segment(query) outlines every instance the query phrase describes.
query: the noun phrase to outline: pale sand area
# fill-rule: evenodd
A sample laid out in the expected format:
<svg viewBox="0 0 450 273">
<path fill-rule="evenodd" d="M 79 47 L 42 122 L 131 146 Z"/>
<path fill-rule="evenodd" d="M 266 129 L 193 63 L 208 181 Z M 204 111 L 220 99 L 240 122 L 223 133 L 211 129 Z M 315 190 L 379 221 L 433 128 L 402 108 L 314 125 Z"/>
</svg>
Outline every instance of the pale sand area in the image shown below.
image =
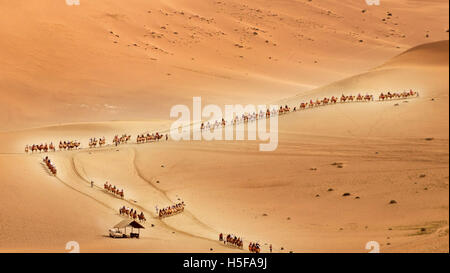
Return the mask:
<svg viewBox="0 0 450 273">
<path fill-rule="evenodd" d="M 111 147 L 89 151 L 58 152 L 50 155 L 58 170 L 57 178 L 49 176 L 41 162 L 43 155 L 24 155 L 22 149 L 30 140 L 54 135 L 83 140 L 90 134 L 97 137 L 116 133 L 159 130 L 166 126 L 166 121 L 153 122 L 80 124 L 3 133 L 1 137 L 2 148 L 0 177 L 3 191 L 0 222 L 0 251 L 64 251 L 65 242 L 77 240 L 84 252 L 240 252 L 235 249 L 222 246 L 217 240 L 218 232 L 231 233 L 244 237 L 245 243 L 258 240 L 263 246 L 263 253 L 268 251 L 267 244 L 273 244 L 275 252 L 366 252 L 365 245 L 368 241 L 379 241 L 382 252 L 449 252 L 448 222 L 449 214 L 449 175 L 448 40 L 415 48 L 368 72 L 286 100 L 293 106 L 307 97 L 329 94 L 340 95 L 342 88 L 347 92 L 383 91 L 414 88 L 420 92 L 420 98 L 383 102 L 339 104 L 290 114 L 279 118 L 279 148 L 273 153 L 258 152 L 258 142 L 169 142 Z M 140 240 L 114 240 L 106 237 L 107 229 L 121 220 L 117 209 L 123 205 L 132 206 L 154 217 L 155 205 L 161 207 L 177 201 L 179 197 L 187 203 L 187 212 L 164 220 L 149 219 Z M 101 189 L 105 180 L 125 189 L 126 200 L 119 200 Z M 100 188 L 89 188 L 92 179 Z M 342 163 L 341 169 L 332 163 Z M 388 204 L 395 199 L 398 204 Z"/>
</svg>

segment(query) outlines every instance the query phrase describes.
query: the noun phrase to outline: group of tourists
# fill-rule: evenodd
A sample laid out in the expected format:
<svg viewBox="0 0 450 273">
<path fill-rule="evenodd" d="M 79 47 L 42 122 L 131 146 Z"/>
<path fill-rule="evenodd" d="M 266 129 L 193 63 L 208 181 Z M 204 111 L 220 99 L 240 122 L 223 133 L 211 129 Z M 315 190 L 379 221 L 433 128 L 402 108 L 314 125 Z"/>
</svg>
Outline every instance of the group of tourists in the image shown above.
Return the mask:
<svg viewBox="0 0 450 273">
<path fill-rule="evenodd" d="M 81 143 L 77 141 L 60 141 L 59 144 L 59 150 L 69 150 L 78 149 L 80 147 Z"/>
<path fill-rule="evenodd" d="M 383 101 L 386 100 L 399 99 L 403 99 L 411 97 L 418 97 L 419 95 L 419 93 L 411 89 L 410 91 L 406 91 L 398 93 L 396 92 L 390 93 L 392 92 L 382 93 L 380 94 L 379 99 L 379 100 Z"/>
<path fill-rule="evenodd" d="M 25 148 L 25 153 L 29 154 L 27 153 L 32 152 L 30 153 L 38 152 L 43 152 L 47 153 L 49 151 L 56 151 L 55 146 L 51 142 L 49 146 L 46 142 L 45 144 L 35 145 L 37 144 L 30 145 L 26 145 Z"/>
<path fill-rule="evenodd" d="M 229 121 L 222 119 L 221 121 L 217 120 L 214 122 L 210 121 L 201 123 L 200 128 L 201 131 L 208 130 L 212 130 L 229 125 L 234 125 L 252 122 L 262 119 L 286 114 L 300 110 L 304 110 L 308 108 L 312 108 L 340 103 L 355 102 L 369 102 L 374 101 L 374 96 L 370 94 L 364 94 L 366 95 L 359 94 L 355 96 L 353 95 L 346 95 L 342 94 L 339 98 L 339 96 L 324 97 L 323 99 L 315 99 L 317 100 L 310 99 L 309 102 L 302 102 L 297 106 L 293 107 L 293 109 L 287 105 L 278 108 L 266 109 L 265 111 L 261 110 L 258 112 L 239 114 Z M 419 96 L 419 93 L 412 90 L 396 93 L 389 92 L 385 94 L 381 93 L 378 100 L 383 101 L 389 99 L 402 99 L 412 97 Z"/>
<path fill-rule="evenodd" d="M 119 190 L 115 185 L 112 185 L 107 182 L 104 185 L 104 189 L 107 191 L 119 196 L 122 198 L 124 198 L 124 193 L 123 189 Z"/>
<path fill-rule="evenodd" d="M 89 141 L 89 148 L 95 148 L 98 144 L 100 148 L 101 147 L 103 147 L 101 146 L 106 145 L 106 138 L 104 137 L 102 138 L 98 138 L 100 139 L 95 138 L 91 138 Z"/>
<path fill-rule="evenodd" d="M 243 248 L 243 240 L 239 237 L 232 235 L 228 234 L 225 239 L 224 236 L 221 232 L 219 235 L 219 241 L 224 243 L 225 245 L 229 245 L 234 246 L 241 249 Z"/>
<path fill-rule="evenodd" d="M 219 241 L 225 243 L 223 244 L 228 245 L 236 247 L 240 249 L 243 249 L 243 238 L 228 234 L 225 238 L 223 233 L 219 233 Z M 260 253 L 261 251 L 261 247 L 259 243 L 256 243 L 250 242 L 248 248 L 251 253 Z M 270 252 L 272 252 L 272 245 L 270 245 Z"/>
<path fill-rule="evenodd" d="M 25 153 L 29 153 L 29 152 L 33 153 L 38 152 L 43 152 L 47 153 L 47 152 L 51 151 L 55 152 L 56 150 L 55 146 L 52 141 L 50 144 L 46 144 L 48 143 L 37 145 L 39 144 L 26 145 L 25 148 Z M 59 150 L 70 150 L 79 148 L 81 144 L 77 141 L 60 141 L 58 146 Z"/>
<path fill-rule="evenodd" d="M 47 155 L 43 160 L 44 164 L 45 163 L 47 167 L 53 175 L 56 175 L 57 173 L 56 167 L 54 165 L 48 157 Z"/>
<path fill-rule="evenodd" d="M 159 218 L 163 218 L 175 215 L 180 213 L 184 211 L 185 204 L 184 201 L 183 202 L 167 207 L 159 210 Z"/>
<path fill-rule="evenodd" d="M 149 134 L 150 133 L 139 135 L 137 136 L 137 140 L 135 141 L 139 144 L 140 143 L 146 143 L 150 142 L 157 141 L 161 140 L 164 136 L 164 134 L 161 134 L 157 132 L 155 135 L 155 133 Z M 168 134 L 166 134 L 165 137 L 166 140 L 168 140 Z"/>
<path fill-rule="evenodd" d="M 115 146 L 117 146 L 121 144 L 126 144 L 131 139 L 131 135 L 124 134 L 120 137 L 117 135 L 114 137 L 113 142 Z"/>
<path fill-rule="evenodd" d="M 133 219 L 133 220 L 137 220 L 137 219 L 141 222 L 146 222 L 146 220 L 145 216 L 143 212 L 138 213 L 136 209 L 125 207 L 127 206 L 124 206 L 119 209 L 119 214 L 123 216 L 127 216 Z"/>
<path fill-rule="evenodd" d="M 254 243 L 250 242 L 249 247 L 249 251 L 252 253 L 259 253 L 261 252 L 261 248 L 259 243 Z"/>
</svg>

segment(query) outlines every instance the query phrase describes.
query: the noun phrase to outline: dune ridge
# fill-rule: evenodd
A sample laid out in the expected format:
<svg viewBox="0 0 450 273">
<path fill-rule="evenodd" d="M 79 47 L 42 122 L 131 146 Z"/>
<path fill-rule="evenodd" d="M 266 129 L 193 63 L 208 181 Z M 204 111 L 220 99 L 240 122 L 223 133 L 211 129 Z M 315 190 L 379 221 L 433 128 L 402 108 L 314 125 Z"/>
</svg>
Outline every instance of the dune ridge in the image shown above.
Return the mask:
<svg viewBox="0 0 450 273">
<path fill-rule="evenodd" d="M 261 0 L 253 1 L 220 1 L 186 0 L 155 1 L 135 0 L 113 3 L 105 0 L 87 1 L 78 6 L 67 6 L 64 1 L 40 0 L 19 0 L 0 4 L 0 35 L 5 38 L 0 41 L 0 110 L 0 130 L 6 131 L 64 123 L 118 120 L 167 119 L 170 108 L 179 103 L 190 105 L 192 96 L 202 96 L 206 103 L 264 103 L 313 89 L 365 71 L 411 47 L 424 43 L 448 39 L 448 1 L 384 1 L 380 7 L 367 6 L 365 1 L 299 1 L 283 0 L 275 3 Z"/>
</svg>

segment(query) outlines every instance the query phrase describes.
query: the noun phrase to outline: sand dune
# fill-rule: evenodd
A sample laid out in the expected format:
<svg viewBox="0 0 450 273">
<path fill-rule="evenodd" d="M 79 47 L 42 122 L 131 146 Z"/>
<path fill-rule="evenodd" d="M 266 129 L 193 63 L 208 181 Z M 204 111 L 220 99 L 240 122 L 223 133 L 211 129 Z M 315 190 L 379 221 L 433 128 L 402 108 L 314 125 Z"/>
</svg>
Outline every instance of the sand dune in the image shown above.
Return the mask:
<svg viewBox="0 0 450 273">
<path fill-rule="evenodd" d="M 125 1 L 82 1 L 81 6 L 66 6 L 65 1 L 41 0 L 2 1 L 0 5 L 0 117 L 0 130 L 14 130 L 33 127 L 51 126 L 62 123 L 166 119 L 171 106 L 181 103 L 189 105 L 193 96 L 202 96 L 207 103 L 261 103 L 295 95 L 300 92 L 310 90 L 365 71 L 411 47 L 424 43 L 448 39 L 448 1 L 430 1 L 384 0 L 380 7 L 367 6 L 365 1 L 344 0 L 340 1 L 254 1 L 231 0 L 223 1 L 184 0 L 156 1 L 135 0 Z"/>
<path fill-rule="evenodd" d="M 338 95 L 344 90 L 351 93 L 414 88 L 420 91 L 420 97 L 400 101 L 341 104 L 293 113 L 280 118 L 279 148 L 273 153 L 259 153 L 257 142 L 167 142 L 139 145 L 134 144 L 90 150 L 51 153 L 50 157 L 58 169 L 57 177 L 50 177 L 41 163 L 42 155 L 26 155 L 21 152 L 24 145 L 40 137 L 72 137 L 83 141 L 93 134 L 99 136 L 113 134 L 117 131 L 136 132 L 160 130 L 167 126 L 165 122 L 110 122 L 63 125 L 1 134 L 2 149 L 0 157 L 2 189 L 9 194 L 2 198 L 1 214 L 0 251 L 64 251 L 65 243 L 74 240 L 80 242 L 81 252 L 240 252 L 216 242 L 218 232 L 231 233 L 244 237 L 244 242 L 259 241 L 266 253 L 269 244 L 273 244 L 275 252 L 366 252 L 365 246 L 368 241 L 379 241 L 382 252 L 448 252 L 448 185 L 449 181 L 448 92 L 448 41 L 415 47 L 371 71 L 283 100 L 293 105 L 310 96 Z M 118 208 L 124 205 L 144 210 L 149 219 L 141 240 L 113 240 L 106 237 L 107 229 L 122 219 L 118 214 Z M 155 206 L 165 206 L 183 199 L 187 204 L 186 213 L 162 220 L 154 218 Z M 103 181 L 108 181 L 125 190 L 125 201 L 103 191 Z M 97 187 L 91 188 L 89 181 L 94 181 Z"/>
</svg>

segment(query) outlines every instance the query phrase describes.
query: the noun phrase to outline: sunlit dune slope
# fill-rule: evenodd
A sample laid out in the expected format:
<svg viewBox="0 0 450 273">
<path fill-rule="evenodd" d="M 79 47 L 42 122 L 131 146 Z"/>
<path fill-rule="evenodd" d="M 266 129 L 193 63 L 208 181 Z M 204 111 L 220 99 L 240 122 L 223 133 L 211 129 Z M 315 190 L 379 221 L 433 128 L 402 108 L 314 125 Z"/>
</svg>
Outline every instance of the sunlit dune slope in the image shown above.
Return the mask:
<svg viewBox="0 0 450 273">
<path fill-rule="evenodd" d="M 409 48 L 422 43 L 448 39 L 448 1 L 402 1 L 385 0 L 381 6 L 367 6 L 364 0 L 322 1 L 297 1 L 237 0 L 215 1 L 193 0 L 148 1 L 144 0 L 114 1 L 81 1 L 81 6 L 67 6 L 64 0 L 19 0 L 0 2 L 0 126 L 0 130 L 22 129 L 63 123 L 120 120 L 167 119 L 171 107 L 176 104 L 190 104 L 193 96 L 202 96 L 207 103 L 260 103 L 294 95 L 360 73 Z"/>
</svg>

